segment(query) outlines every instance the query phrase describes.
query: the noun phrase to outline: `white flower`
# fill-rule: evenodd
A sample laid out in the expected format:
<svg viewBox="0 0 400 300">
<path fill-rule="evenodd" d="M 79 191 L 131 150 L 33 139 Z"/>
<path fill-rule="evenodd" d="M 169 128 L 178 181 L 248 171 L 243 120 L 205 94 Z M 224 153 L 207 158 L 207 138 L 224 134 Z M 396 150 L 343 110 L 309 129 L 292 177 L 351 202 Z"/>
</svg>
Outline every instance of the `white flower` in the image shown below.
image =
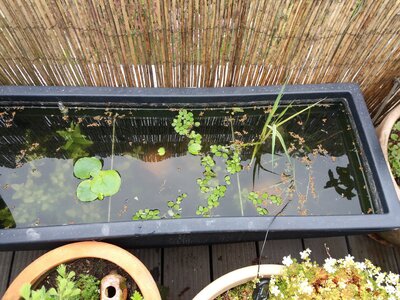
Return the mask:
<svg viewBox="0 0 400 300">
<path fill-rule="evenodd" d="M 283 257 L 282 264 L 286 266 L 290 266 L 293 262 L 292 258 L 291 260 L 291 255 Z"/>
<path fill-rule="evenodd" d="M 352 265 L 350 264 L 354 263 L 354 256 L 352 256 L 349 254 L 345 256 L 344 261 L 344 265 Z"/>
<path fill-rule="evenodd" d="M 360 270 L 365 270 L 366 268 L 366 264 L 363 262 L 356 262 L 355 264 L 356 268 L 358 268 Z"/>
<path fill-rule="evenodd" d="M 301 293 L 310 295 L 313 291 L 313 287 L 310 285 L 309 284 L 307 279 L 304 280 L 300 283 L 299 290 Z"/>
<path fill-rule="evenodd" d="M 395 287 L 391 285 L 387 285 L 385 288 L 386 292 L 389 294 L 394 294 L 396 291 Z"/>
<path fill-rule="evenodd" d="M 369 280 L 368 280 L 366 285 L 367 289 L 371 289 L 369 290 L 374 291 L 374 287 L 373 283 Z"/>
<path fill-rule="evenodd" d="M 271 293 L 275 296 L 277 296 L 281 294 L 280 290 L 279 290 L 278 286 L 273 286 L 270 290 Z"/>
<path fill-rule="evenodd" d="M 390 271 L 387 277 L 387 282 L 393 285 L 396 285 L 399 281 L 400 276 L 397 274 L 395 274 L 391 272 Z"/>
<path fill-rule="evenodd" d="M 301 259 L 304 260 L 308 259 L 311 252 L 311 251 L 308 247 L 307 249 L 301 252 L 300 253 Z"/>
<path fill-rule="evenodd" d="M 345 282 L 341 281 L 338 282 L 338 287 L 341 289 L 345 289 L 347 285 L 346 284 Z"/>
<path fill-rule="evenodd" d="M 323 267 L 328 273 L 334 273 L 336 269 L 334 268 L 336 267 L 334 267 L 337 261 L 336 259 L 332 258 L 326 258 Z"/>
<path fill-rule="evenodd" d="M 385 278 L 385 274 L 383 273 L 379 273 L 379 274 L 376 279 L 376 282 L 378 286 L 382 286 L 381 285 L 383 282 Z"/>
</svg>

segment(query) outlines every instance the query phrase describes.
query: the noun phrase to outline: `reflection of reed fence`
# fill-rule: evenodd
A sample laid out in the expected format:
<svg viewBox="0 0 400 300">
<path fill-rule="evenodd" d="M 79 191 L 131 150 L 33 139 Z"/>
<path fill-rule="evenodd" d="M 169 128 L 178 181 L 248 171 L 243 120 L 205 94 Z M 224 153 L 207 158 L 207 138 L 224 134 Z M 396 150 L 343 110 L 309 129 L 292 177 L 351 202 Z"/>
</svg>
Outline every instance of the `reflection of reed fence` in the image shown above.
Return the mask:
<svg viewBox="0 0 400 300">
<path fill-rule="evenodd" d="M 13 168 L 19 164 L 23 164 L 31 160 L 43 157 L 69 159 L 71 154 L 61 148 L 67 141 L 56 131 L 66 131 L 70 126 L 72 121 L 75 125 L 79 122 L 80 130 L 87 140 L 92 141 L 92 145 L 81 148 L 93 155 L 109 158 L 112 154 L 112 143 L 114 139 L 114 154 L 131 156 L 146 161 L 154 162 L 171 157 L 181 156 L 187 153 L 188 138 L 179 136 L 171 125 L 173 116 L 163 117 L 140 116 L 138 112 L 133 116 L 117 117 L 115 124 L 115 135 L 113 135 L 113 118 L 92 112 L 87 115 L 78 111 L 74 114 L 73 118 L 65 119 L 58 109 L 43 110 L 43 114 L 26 109 L 19 111 L 8 111 L 13 117 L 12 122 L 5 122 L 5 118 L 0 116 L 0 166 Z M 197 119 L 201 121 L 201 126 L 195 129 L 202 135 L 202 143 L 205 153 L 213 144 L 230 145 L 234 139 L 247 143 L 257 140 L 265 121 L 265 114 L 261 112 L 255 113 L 251 110 L 249 114 L 245 113 L 240 115 L 220 114 L 216 116 L 204 116 Z M 315 131 L 315 122 L 319 122 L 325 115 L 324 111 L 313 111 L 317 114 L 306 117 L 307 121 L 304 131 L 309 149 L 314 149 L 326 136 Z M 331 155 L 337 156 L 342 155 L 343 148 L 336 146 L 336 139 L 323 142 L 324 146 Z M 285 125 L 285 139 L 289 146 L 293 139 L 287 132 L 299 130 L 296 118 Z M 324 129 L 332 133 L 339 131 L 336 120 L 327 113 L 326 118 L 331 120 L 326 125 Z M 243 148 L 241 155 L 243 160 L 250 159 L 253 151 L 251 147 Z M 167 148 L 167 154 L 162 158 L 156 153 L 159 147 Z M 244 115 L 248 116 L 245 122 L 241 121 Z M 267 144 L 266 149 L 271 150 L 271 145 Z M 232 135 L 232 127 L 235 135 L 235 139 Z M 276 151 L 280 151 L 279 144 Z"/>
<path fill-rule="evenodd" d="M 191 0 L 182 1 L 94 0 L 83 1 L 55 0 L 30 1 L 26 0 L 0 0 L 0 83 L 7 85 L 56 85 L 178 87 L 265 85 L 283 83 L 286 79 L 291 83 L 356 82 L 360 84 L 372 113 L 377 111 L 380 103 L 392 86 L 393 78 L 400 75 L 400 13 L 400 0 L 309 1 L 267 0 L 241 0 L 213 1 Z M 400 100 L 398 95 L 391 100 L 391 106 Z"/>
</svg>

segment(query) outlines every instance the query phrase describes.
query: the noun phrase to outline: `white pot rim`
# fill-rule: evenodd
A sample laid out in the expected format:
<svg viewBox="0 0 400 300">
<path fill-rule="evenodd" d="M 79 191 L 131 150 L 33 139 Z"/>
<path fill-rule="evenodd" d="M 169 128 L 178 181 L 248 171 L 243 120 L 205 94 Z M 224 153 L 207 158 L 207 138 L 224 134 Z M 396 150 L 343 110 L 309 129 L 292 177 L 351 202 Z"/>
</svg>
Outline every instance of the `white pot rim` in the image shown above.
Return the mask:
<svg viewBox="0 0 400 300">
<path fill-rule="evenodd" d="M 250 281 L 257 277 L 258 265 L 254 265 L 234 270 L 220 277 L 209 284 L 194 297 L 193 300 L 212 300 L 223 293 L 230 289 Z M 279 275 L 282 273 L 284 266 L 280 265 L 272 264 L 264 264 L 260 266 L 259 273 L 260 277 L 269 277 L 273 275 Z"/>
</svg>

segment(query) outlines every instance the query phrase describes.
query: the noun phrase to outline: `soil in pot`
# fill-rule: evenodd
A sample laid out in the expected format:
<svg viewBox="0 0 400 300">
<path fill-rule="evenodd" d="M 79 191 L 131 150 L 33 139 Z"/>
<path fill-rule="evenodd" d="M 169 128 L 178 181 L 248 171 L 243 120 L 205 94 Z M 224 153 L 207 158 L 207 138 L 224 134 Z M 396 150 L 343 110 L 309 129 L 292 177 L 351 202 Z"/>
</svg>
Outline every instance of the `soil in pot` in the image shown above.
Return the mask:
<svg viewBox="0 0 400 300">
<path fill-rule="evenodd" d="M 106 260 L 95 258 L 82 258 L 65 264 L 67 268 L 67 272 L 75 271 L 75 278 L 78 278 L 80 274 L 85 274 L 95 276 L 100 282 L 103 277 L 107 276 L 110 272 L 114 271 L 125 278 L 128 291 L 128 300 L 133 295 L 134 291 L 139 289 L 128 273 L 127 273 L 117 265 L 113 263 Z M 47 274 L 45 278 L 35 285 L 35 289 L 45 286 L 47 291 L 52 287 L 56 287 L 56 279 L 58 274 L 55 268 Z M 100 290 L 100 283 L 99 288 Z"/>
<path fill-rule="evenodd" d="M 251 281 L 244 284 L 240 285 L 225 292 L 221 295 L 216 298 L 216 300 L 226 300 L 245 299 L 253 299 L 252 296 L 254 290 L 255 282 Z"/>
<path fill-rule="evenodd" d="M 397 120 L 393 127 L 389 138 L 388 145 L 388 158 L 393 176 L 395 179 L 396 183 L 400 186 L 400 120 Z"/>
</svg>

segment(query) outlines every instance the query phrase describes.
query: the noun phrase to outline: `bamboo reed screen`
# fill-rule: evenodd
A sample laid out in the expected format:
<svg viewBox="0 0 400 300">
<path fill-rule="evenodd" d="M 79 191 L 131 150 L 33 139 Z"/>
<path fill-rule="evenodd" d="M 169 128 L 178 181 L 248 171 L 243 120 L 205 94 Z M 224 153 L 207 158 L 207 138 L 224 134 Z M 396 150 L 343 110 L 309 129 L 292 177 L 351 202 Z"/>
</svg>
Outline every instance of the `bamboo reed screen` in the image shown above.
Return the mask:
<svg viewBox="0 0 400 300">
<path fill-rule="evenodd" d="M 400 0 L 313 0 L 142 0 L 0 0 L 0 84 L 9 85 L 133 86 L 138 87 L 213 87 L 281 84 L 286 81 L 292 83 L 356 82 L 360 84 L 372 113 L 378 111 L 380 104 L 392 87 L 394 78 L 400 76 L 400 38 Z M 400 100 L 398 92 L 390 100 L 386 111 Z"/>
</svg>

